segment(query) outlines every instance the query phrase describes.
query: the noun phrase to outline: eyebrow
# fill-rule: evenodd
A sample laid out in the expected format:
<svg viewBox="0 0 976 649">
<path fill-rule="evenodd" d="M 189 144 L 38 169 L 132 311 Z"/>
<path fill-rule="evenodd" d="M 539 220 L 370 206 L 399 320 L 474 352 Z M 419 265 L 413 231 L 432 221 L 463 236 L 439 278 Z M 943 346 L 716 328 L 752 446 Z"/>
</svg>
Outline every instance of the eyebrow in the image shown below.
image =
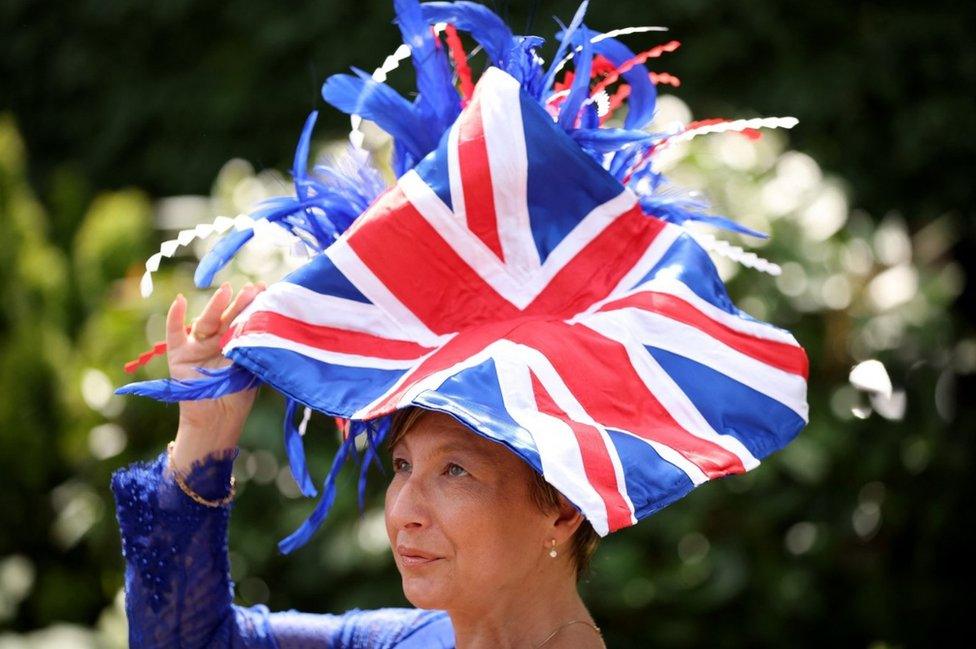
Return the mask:
<svg viewBox="0 0 976 649">
<path fill-rule="evenodd" d="M 477 458 L 480 455 L 477 450 L 472 449 L 470 445 L 454 442 L 441 445 L 434 448 L 431 455 L 442 455 L 454 452 L 458 452 L 468 456 L 473 456 Z M 398 447 L 402 447 L 406 445 L 406 440 L 402 440 L 393 450 L 394 452 Z"/>
</svg>

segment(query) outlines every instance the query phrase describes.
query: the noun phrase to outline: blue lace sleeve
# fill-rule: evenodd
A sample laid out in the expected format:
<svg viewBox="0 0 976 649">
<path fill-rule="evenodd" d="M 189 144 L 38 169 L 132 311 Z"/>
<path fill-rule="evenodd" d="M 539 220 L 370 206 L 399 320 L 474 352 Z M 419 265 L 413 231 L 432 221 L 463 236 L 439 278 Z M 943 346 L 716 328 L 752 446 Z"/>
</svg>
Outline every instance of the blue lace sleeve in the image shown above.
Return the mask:
<svg viewBox="0 0 976 649">
<path fill-rule="evenodd" d="M 294 611 L 272 613 L 264 606 L 244 607 L 233 605 L 233 584 L 230 579 L 227 540 L 228 519 L 232 505 L 216 508 L 202 506 L 185 496 L 166 469 L 165 452 L 150 463 L 136 463 L 114 472 L 111 484 L 116 503 L 125 567 L 126 612 L 129 624 L 129 641 L 132 648 L 244 648 L 299 649 L 309 647 L 338 649 L 432 647 L 453 647 L 453 631 L 444 612 L 404 609 L 354 610 L 340 615 L 303 613 Z M 209 500 L 225 497 L 237 448 L 219 452 L 194 465 L 186 479 L 190 488 Z"/>
</svg>

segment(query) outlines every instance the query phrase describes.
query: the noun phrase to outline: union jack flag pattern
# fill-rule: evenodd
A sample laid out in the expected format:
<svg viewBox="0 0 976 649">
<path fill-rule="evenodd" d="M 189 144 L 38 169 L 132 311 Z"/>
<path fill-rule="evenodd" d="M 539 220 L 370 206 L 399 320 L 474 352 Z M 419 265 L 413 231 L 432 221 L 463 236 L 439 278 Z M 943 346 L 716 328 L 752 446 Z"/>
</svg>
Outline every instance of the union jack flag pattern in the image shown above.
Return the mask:
<svg viewBox="0 0 976 649">
<path fill-rule="evenodd" d="M 333 505 L 337 472 L 365 439 L 358 489 L 362 503 L 366 474 L 389 427 L 391 412 L 413 405 L 451 414 L 478 434 L 509 447 L 573 502 L 601 535 L 632 525 L 709 479 L 753 469 L 763 457 L 787 444 L 806 423 L 806 354 L 789 333 L 745 315 L 732 304 L 710 258 L 681 225 L 692 220 L 754 236 L 764 236 L 710 211 L 703 200 L 673 187 L 653 163 L 668 146 L 708 133 L 739 131 L 756 138 L 759 128 L 791 128 L 794 118 L 708 119 L 654 133 L 644 130 L 654 114 L 657 83 L 679 84 L 672 74 L 650 72 L 645 63 L 679 47 L 673 40 L 636 54 L 615 37 L 657 29 L 637 26 L 598 34 L 584 26 L 585 0 L 563 32 L 548 68 L 538 53 L 542 38 L 515 35 L 497 15 L 478 3 L 393 0 L 404 44 L 372 74 L 332 75 L 322 87 L 323 99 L 352 116 L 351 155 L 306 169 L 316 112 L 307 121 L 295 153 L 295 195 L 269 198 L 251 213 L 182 231 L 148 260 L 140 289 L 148 295 L 159 261 L 194 240 L 235 226 L 201 259 L 193 280 L 202 289 L 254 235 L 315 253 L 309 263 L 265 291 L 233 322 L 221 342 L 231 365 L 192 382 L 169 379 L 131 383 L 116 391 L 170 401 L 215 398 L 265 382 L 285 395 L 285 444 L 292 472 L 303 494 L 317 496 L 305 459 L 302 436 L 312 409 L 340 418 L 348 424 L 317 506 L 304 524 L 278 546 L 286 554 L 308 541 Z M 361 149 L 360 120 L 371 120 L 392 136 L 396 184 L 388 189 Z M 418 95 L 409 101 L 383 82 L 406 56 L 413 61 Z M 475 84 L 460 30 L 477 42 L 490 64 Z M 131 372 L 166 350 L 163 342 L 125 367 Z M 741 262 L 773 272 L 775 266 L 750 253 Z M 300 406 L 306 409 L 301 425 L 293 421 Z M 556 77 L 571 60 L 574 69 Z M 626 103 L 626 117 L 613 116 Z"/>
<path fill-rule="evenodd" d="M 262 293 L 234 323 L 223 346 L 225 355 L 300 405 L 350 420 L 374 420 L 410 404 L 449 413 L 481 435 L 508 446 L 579 507 L 600 536 L 634 524 L 707 480 L 752 469 L 763 457 L 787 444 L 806 423 L 807 356 L 790 333 L 749 317 L 733 305 L 707 253 L 679 226 L 643 212 L 637 196 L 588 155 L 506 71 L 490 66 L 477 82 L 473 96 L 434 150 L 379 197 L 325 252 Z"/>
</svg>

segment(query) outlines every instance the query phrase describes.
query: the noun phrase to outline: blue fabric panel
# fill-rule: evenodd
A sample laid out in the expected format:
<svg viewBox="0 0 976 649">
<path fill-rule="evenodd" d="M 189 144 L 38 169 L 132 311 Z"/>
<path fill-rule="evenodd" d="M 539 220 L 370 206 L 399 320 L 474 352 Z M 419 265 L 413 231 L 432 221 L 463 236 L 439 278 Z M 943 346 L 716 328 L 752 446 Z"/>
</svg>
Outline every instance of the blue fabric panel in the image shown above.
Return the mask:
<svg viewBox="0 0 976 649">
<path fill-rule="evenodd" d="M 635 516 L 640 520 L 687 494 L 694 486 L 692 482 L 682 470 L 665 460 L 646 442 L 627 433 L 607 428 L 608 434 L 617 451 L 623 467 L 628 494 L 635 508 Z"/>
<path fill-rule="evenodd" d="M 283 280 L 291 283 L 298 284 L 319 293 L 370 304 L 370 300 L 365 297 L 333 263 L 331 259 L 323 254 L 319 254 L 305 265 L 289 274 Z"/>
<path fill-rule="evenodd" d="M 305 405 L 330 415 L 348 418 L 355 412 L 370 403 L 378 395 L 389 389 L 398 378 L 403 375 L 404 370 L 392 370 L 350 367 L 322 362 L 289 350 L 267 347 L 236 347 L 226 355 L 237 363 L 257 374 L 272 387 Z"/>
<path fill-rule="evenodd" d="M 704 300 L 729 313 L 738 316 L 740 312 L 731 301 L 715 266 L 708 254 L 690 235 L 682 233 L 675 241 L 658 263 L 642 278 L 634 286 L 638 285 L 660 276 L 679 280 L 688 286 L 693 292 Z"/>
<path fill-rule="evenodd" d="M 449 208 L 453 209 L 453 204 L 451 199 L 448 160 L 448 141 L 450 130 L 446 130 L 438 147 L 424 158 L 414 169 L 419 176 L 432 188 L 437 195 Z"/>
<path fill-rule="evenodd" d="M 760 459 L 773 452 L 782 448 L 796 436 L 805 424 L 802 418 L 786 405 L 707 366 L 682 356 L 654 347 L 645 347 L 648 351 L 691 400 L 709 423 L 717 432 L 735 437 L 756 457 Z"/>
<path fill-rule="evenodd" d="M 521 106 L 529 162 L 528 195 L 531 228 L 540 257 L 544 261 L 551 252 L 590 211 L 620 194 L 624 187 L 589 156 L 565 133 L 553 123 L 552 119 L 536 101 L 521 91 Z"/>
<path fill-rule="evenodd" d="M 435 390 L 425 391 L 413 400 L 416 405 L 448 413 L 485 437 L 505 444 L 541 474 L 542 466 L 538 451 L 530 434 L 511 418 L 504 406 L 494 362 L 490 359 L 478 365 L 460 372 L 448 379 Z"/>
</svg>

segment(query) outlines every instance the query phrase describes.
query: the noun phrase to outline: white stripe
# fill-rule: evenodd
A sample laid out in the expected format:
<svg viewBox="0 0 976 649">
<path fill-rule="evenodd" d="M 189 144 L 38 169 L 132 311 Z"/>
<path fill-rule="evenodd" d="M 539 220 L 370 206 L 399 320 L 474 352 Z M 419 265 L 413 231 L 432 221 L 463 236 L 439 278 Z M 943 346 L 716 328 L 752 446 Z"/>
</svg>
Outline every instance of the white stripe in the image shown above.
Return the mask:
<svg viewBox="0 0 976 649">
<path fill-rule="evenodd" d="M 301 285 L 281 280 L 259 294 L 248 307 L 249 312 L 260 311 L 269 311 L 316 326 L 326 326 L 370 334 L 393 340 L 404 340 L 404 331 L 383 311 L 375 305 L 316 292 Z"/>
<path fill-rule="evenodd" d="M 405 382 L 415 378 L 409 373 L 400 378 L 388 390 L 352 415 L 351 419 L 367 419 L 384 414 L 389 410 L 403 407 L 412 403 L 414 399 L 423 392 L 429 390 L 435 390 L 445 381 L 458 372 L 477 365 L 492 357 L 493 350 L 497 350 L 499 344 L 508 341 L 495 341 L 480 351 L 448 367 L 415 382 L 401 396 L 393 407 L 380 411 L 376 408 L 393 394 L 399 391 Z M 424 360 L 435 353 L 436 351 L 428 355 Z"/>
<path fill-rule="evenodd" d="M 631 515 L 631 524 L 636 524 L 635 509 L 627 491 L 624 471 L 616 448 L 603 425 L 594 420 L 577 400 L 546 356 L 534 348 L 505 341 L 511 345 L 513 357 L 524 359 L 540 381 L 555 403 L 571 420 L 588 425 L 598 430 L 614 469 L 618 491 L 629 508 Z"/>
<path fill-rule="evenodd" d="M 594 306 L 598 309 L 605 303 L 645 292 L 656 292 L 671 295 L 688 303 L 707 317 L 735 331 L 757 338 L 798 347 L 801 347 L 793 335 L 768 323 L 747 319 L 731 314 L 698 296 L 685 283 L 669 278 L 656 278 L 642 284 L 634 289 L 604 300 Z"/>
<path fill-rule="evenodd" d="M 408 370 L 424 360 L 429 354 L 419 359 L 388 359 L 329 351 L 307 345 L 267 332 L 245 334 L 229 341 L 222 350 L 224 354 L 237 347 L 248 348 L 261 347 L 283 349 L 289 350 L 328 364 L 360 368 Z"/>
<path fill-rule="evenodd" d="M 469 229 L 457 213 L 458 206 L 463 204 L 463 190 L 452 176 L 451 185 L 454 213 L 414 170 L 405 173 L 398 181 L 398 186 L 417 211 L 478 275 L 505 299 L 519 309 L 524 309 L 542 292 L 565 265 L 573 260 L 579 252 L 618 218 L 636 204 L 637 197 L 627 188 L 613 198 L 593 208 L 552 251 L 544 263 L 529 274 L 520 276 L 512 265 L 502 263 L 490 248 Z M 681 230 L 673 226 L 666 226 L 658 235 L 637 266 L 637 270 L 650 269 L 671 244 Z M 627 277 L 635 275 L 634 283 L 647 273 L 632 270 Z M 529 228 L 527 236 L 536 257 L 537 250 Z"/>
<path fill-rule="evenodd" d="M 414 170 L 406 172 L 397 183 L 409 202 L 416 208 L 419 213 L 462 259 L 467 264 L 500 295 L 519 309 L 524 309 L 531 301 L 534 295 L 525 290 L 524 284 L 517 281 L 489 247 L 454 216 L 451 211 Z"/>
<path fill-rule="evenodd" d="M 808 405 L 806 401 L 806 382 L 801 376 L 781 370 L 740 352 L 696 328 L 661 315 L 634 308 L 628 308 L 609 313 L 590 314 L 580 319 L 581 323 L 615 340 L 619 339 L 618 322 L 625 326 L 633 339 L 642 344 L 656 347 L 698 362 L 758 391 L 790 408 L 806 421 L 808 417 Z"/>
<path fill-rule="evenodd" d="M 415 383 L 398 400 L 397 407 L 403 407 L 415 402 L 424 392 L 437 389 L 447 380 L 461 371 L 478 365 L 490 358 L 494 361 L 506 410 L 532 436 L 543 463 L 543 476 L 580 508 L 596 528 L 601 524 L 604 531 L 596 530 L 604 536 L 608 529 L 606 504 L 587 479 L 580 449 L 572 429 L 560 419 L 540 412 L 534 398 L 527 366 L 531 367 L 559 407 L 573 420 L 590 425 L 598 430 L 613 465 L 619 492 L 630 511 L 632 524 L 636 523 L 635 509 L 626 489 L 626 481 L 621 461 L 604 427 L 592 419 L 567 388 L 547 358 L 536 349 L 502 339 L 493 343 L 480 352 Z M 668 455 L 670 450 L 654 445 L 662 455 Z M 692 479 L 697 468 L 691 467 Z"/>
<path fill-rule="evenodd" d="M 570 428 L 564 421 L 540 412 L 534 398 L 528 366 L 515 357 L 500 354 L 495 363 L 505 407 L 511 417 L 523 428 L 531 434 L 538 450 L 545 479 L 562 493 L 580 509 L 600 536 L 605 536 L 609 531 L 606 509 L 603 500 L 587 479 L 580 449 Z"/>
<path fill-rule="evenodd" d="M 460 126 L 460 120 L 456 120 L 450 129 L 447 146 L 447 162 L 452 208 L 455 216 L 462 226 L 467 227 L 467 222 L 464 192 L 459 160 L 459 153 L 458 146 Z"/>
<path fill-rule="evenodd" d="M 618 195 L 592 209 L 559 243 L 550 253 L 540 270 L 530 280 L 530 292 L 535 296 L 542 292 L 563 267 L 574 259 L 586 246 L 624 213 L 631 209 L 636 204 L 637 198 L 629 189 L 625 188 Z"/>
<path fill-rule="evenodd" d="M 696 486 L 709 480 L 698 466 L 686 458 L 675 449 L 661 442 L 643 437 L 625 429 L 614 428 L 651 446 L 662 458 L 683 471 Z M 540 352 L 532 348 L 521 345 L 516 345 L 519 349 L 518 353 L 522 359 L 527 360 L 532 370 L 542 379 L 542 375 L 548 375 L 548 383 L 543 385 L 548 389 L 561 379 L 546 357 Z M 581 404 L 578 410 L 569 411 L 563 408 L 572 418 L 577 419 L 574 415 L 581 413 L 589 419 L 589 423 L 600 426 L 583 410 Z M 633 511 L 633 507 L 626 489 L 626 484 L 623 480 L 622 466 L 619 475 L 620 480 L 619 484 L 624 485 L 622 493 Z M 611 440 L 607 439 L 609 449 L 614 449 L 610 457 L 619 459 Z M 570 398 L 575 399 L 566 387 L 566 392 Z M 558 403 L 562 408 L 564 403 Z"/>
<path fill-rule="evenodd" d="M 414 403 L 424 392 L 436 390 L 447 380 L 461 371 L 478 365 L 493 358 L 506 411 L 532 438 L 541 459 L 544 478 L 581 509 L 601 537 L 609 532 L 605 505 L 601 497 L 587 480 L 580 450 L 572 431 L 566 423 L 554 417 L 540 413 L 534 399 L 524 350 L 539 353 L 506 340 L 498 340 L 477 353 L 462 360 L 415 383 L 398 400 L 395 407 L 401 408 Z M 384 396 L 352 415 L 354 419 L 375 416 L 380 413 L 370 411 L 388 395 Z"/>
<path fill-rule="evenodd" d="M 476 99 L 479 103 L 489 164 L 496 217 L 496 225 L 506 264 L 514 276 L 527 279 L 537 271 L 541 263 L 531 229 L 527 192 L 528 184 L 528 157 L 520 101 L 520 84 L 510 75 L 490 66 L 479 80 Z"/>
<path fill-rule="evenodd" d="M 688 236 L 678 227 L 668 223 L 646 252 L 642 258 L 607 297 L 591 305 L 584 313 L 593 313 L 601 309 L 605 304 L 647 291 L 651 291 L 669 294 L 685 301 L 708 317 L 736 331 L 762 339 L 800 347 L 799 343 L 792 334 L 769 323 L 748 319 L 731 314 L 700 297 L 684 283 L 669 276 L 665 272 L 641 284 L 637 284 L 660 260 L 679 236 Z M 574 322 L 584 316 L 581 314 L 569 322 Z"/>
<path fill-rule="evenodd" d="M 716 431 L 680 387 L 642 346 L 634 340 L 627 327 L 607 319 L 601 322 L 599 333 L 623 344 L 631 364 L 646 387 L 672 417 L 678 425 L 692 435 L 716 445 L 737 456 L 747 471 L 757 467 L 759 462 L 740 440 L 729 434 Z"/>
<path fill-rule="evenodd" d="M 554 371 L 548 360 L 538 350 L 503 339 L 496 341 L 478 353 L 416 382 L 398 400 L 395 409 L 414 403 L 424 392 L 435 390 L 457 373 L 491 358 L 494 362 L 506 411 L 533 439 L 543 464 L 544 477 L 582 510 L 601 537 L 609 532 L 605 503 L 587 479 L 581 453 L 571 428 L 560 419 L 540 413 L 534 398 L 527 362 L 540 377 L 546 376 L 545 387 L 561 407 L 574 419 L 593 425 L 599 429 L 610 454 L 623 497 L 633 513 L 633 505 L 626 491 L 626 481 L 616 449 L 602 427 L 589 417 L 574 398 L 572 404 L 549 374 Z M 696 486 L 709 480 L 700 468 L 668 445 L 641 437 L 627 430 L 619 431 L 653 447 L 661 458 L 683 471 Z M 372 410 L 402 386 L 407 374 L 386 393 L 352 415 L 354 419 L 373 417 L 381 413 Z"/>
<path fill-rule="evenodd" d="M 621 280 L 605 301 L 614 299 L 622 293 L 627 291 L 648 274 L 660 261 L 678 238 L 683 232 L 682 228 L 665 222 L 663 227 L 640 259 Z M 598 307 L 600 303 L 591 307 L 591 311 Z"/>
<path fill-rule="evenodd" d="M 626 189 L 612 199 L 592 209 L 554 249 L 545 262 L 531 277 L 519 279 L 510 273 L 511 268 L 504 265 L 483 241 L 461 223 L 437 195 L 415 171 L 407 171 L 397 182 L 406 197 L 419 213 L 474 271 L 505 299 L 520 309 L 524 309 L 541 293 L 564 266 L 575 258 L 583 248 L 636 203 L 636 198 L 631 191 Z M 664 253 L 681 230 L 668 225 L 657 236 L 638 264 L 638 269 L 650 268 Z M 637 281 L 647 272 L 641 272 L 633 281 Z"/>
<path fill-rule="evenodd" d="M 398 338 L 414 341 L 424 346 L 433 347 L 442 344 L 443 337 L 436 334 L 432 331 L 391 293 L 387 287 L 381 282 L 351 248 L 348 243 L 349 230 L 324 251 L 335 265 L 363 295 L 386 313 L 403 331 L 405 335 Z"/>
</svg>

